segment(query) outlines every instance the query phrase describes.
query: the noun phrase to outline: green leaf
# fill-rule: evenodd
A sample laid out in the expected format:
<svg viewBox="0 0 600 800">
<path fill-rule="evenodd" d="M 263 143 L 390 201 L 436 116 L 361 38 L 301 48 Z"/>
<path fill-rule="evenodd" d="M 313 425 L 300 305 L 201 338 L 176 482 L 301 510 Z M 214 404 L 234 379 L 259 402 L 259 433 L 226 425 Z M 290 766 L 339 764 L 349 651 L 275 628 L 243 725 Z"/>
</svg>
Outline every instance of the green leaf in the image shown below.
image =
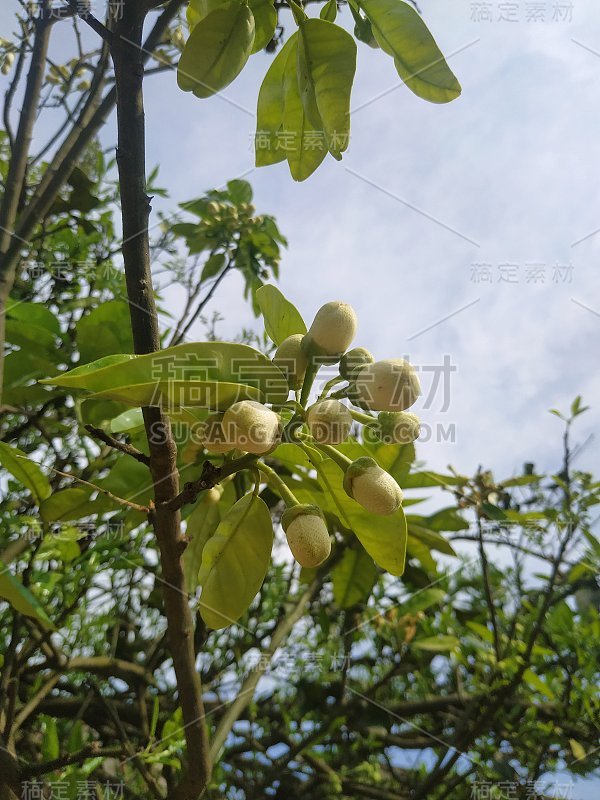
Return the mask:
<svg viewBox="0 0 600 800">
<path fill-rule="evenodd" d="M 234 343 L 207 342 L 181 344 L 161 351 L 140 356 L 113 356 L 40 382 L 93 392 L 97 398 L 120 400 L 125 403 L 136 405 L 148 404 L 154 395 L 176 401 L 175 405 L 202 405 L 213 408 L 225 408 L 237 391 L 242 395 L 236 399 L 256 399 L 262 402 L 283 403 L 287 399 L 289 391 L 284 375 L 265 355 L 246 345 Z"/>
<path fill-rule="evenodd" d="M 360 547 L 346 549 L 341 561 L 334 567 L 331 573 L 333 584 L 334 601 L 342 609 L 346 609 L 360 603 L 365 603 L 369 598 L 377 577 L 377 568 L 373 560 L 365 550 Z"/>
<path fill-rule="evenodd" d="M 286 152 L 280 145 L 280 137 L 283 125 L 285 90 L 285 69 L 288 58 L 296 46 L 298 34 L 294 32 L 274 59 L 264 78 L 259 91 L 257 109 L 257 129 L 255 139 L 255 162 L 257 167 L 271 165 L 285 160 Z"/>
<path fill-rule="evenodd" d="M 336 158 L 341 158 L 341 153 L 347 149 L 350 132 L 350 96 L 356 68 L 356 44 L 352 36 L 339 26 L 321 19 L 310 18 L 300 24 L 297 52 L 297 64 L 298 80 L 304 110 L 313 128 L 324 131 L 328 148 Z"/>
<path fill-rule="evenodd" d="M 142 410 L 137 408 L 127 410 L 111 420 L 110 425 L 110 431 L 113 433 L 122 433 L 126 432 L 133 433 L 140 431 L 144 429 L 144 422 Z"/>
<path fill-rule="evenodd" d="M 223 4 L 223 0 L 191 0 L 186 10 L 186 15 L 189 28 L 191 32 L 195 26 L 211 12 Z"/>
<path fill-rule="evenodd" d="M 533 688 L 551 700 L 556 698 L 555 697 L 554 693 L 547 683 L 542 680 L 532 669 L 526 669 L 523 675 L 523 679 Z"/>
<path fill-rule="evenodd" d="M 60 751 L 60 747 L 58 735 L 56 719 L 52 717 L 44 715 L 42 728 L 43 734 L 41 746 L 41 754 L 44 761 L 50 761 L 58 758 Z"/>
<path fill-rule="evenodd" d="M 59 490 L 45 500 L 40 506 L 40 515 L 45 522 L 68 521 L 73 521 L 119 507 L 117 503 L 104 496 L 93 501 L 89 499 L 94 490 L 76 487 Z"/>
<path fill-rule="evenodd" d="M 38 465 L 32 461 L 19 449 L 0 441 L 0 464 L 20 483 L 31 492 L 38 507 L 51 493 L 51 488 L 48 480 Z"/>
<path fill-rule="evenodd" d="M 441 510 L 425 519 L 425 526 L 433 531 L 453 531 L 468 530 L 469 524 L 454 508 L 450 507 Z"/>
<path fill-rule="evenodd" d="M 412 521 L 414 519 L 423 519 L 419 517 L 413 518 L 407 517 L 409 538 L 414 537 L 427 546 L 431 550 L 435 550 L 451 556 L 456 556 L 456 553 L 451 544 L 439 533 Z"/>
<path fill-rule="evenodd" d="M 218 253 L 210 256 L 205 263 L 201 275 L 201 281 L 207 280 L 215 276 L 220 273 L 226 262 L 225 254 Z"/>
<path fill-rule="evenodd" d="M 435 487 L 458 486 L 463 486 L 468 483 L 468 479 L 462 476 L 446 475 L 429 471 L 417 471 L 408 475 L 402 485 L 403 488 L 424 488 Z"/>
<path fill-rule="evenodd" d="M 196 97 L 207 98 L 225 88 L 234 80 L 244 67 L 252 51 L 255 37 L 255 26 L 254 17 L 248 6 L 234 0 L 214 9 L 196 24 L 185 46 L 179 62 L 177 75 L 178 85 L 184 91 L 192 91 Z"/>
<path fill-rule="evenodd" d="M 95 399 L 112 399 L 135 407 L 152 406 L 161 406 L 168 410 L 189 406 L 197 406 L 217 411 L 224 411 L 234 403 L 243 400 L 252 400 L 265 403 L 266 397 L 257 389 L 246 385 L 212 381 L 191 381 L 167 381 L 118 387 L 90 395 Z"/>
<path fill-rule="evenodd" d="M 76 327 L 78 345 L 80 353 L 80 363 L 84 364 L 113 354 L 134 353 L 129 307 L 127 302 L 119 300 L 113 300 L 101 304 L 79 320 Z"/>
<path fill-rule="evenodd" d="M 264 318 L 265 328 L 269 337 L 277 346 L 288 337 L 293 334 L 305 334 L 307 330 L 301 315 L 294 305 L 273 285 L 265 284 L 256 291 L 255 296 L 261 312 Z"/>
<path fill-rule="evenodd" d="M 245 203 L 251 203 L 253 198 L 253 192 L 251 184 L 247 181 L 239 178 L 237 179 L 233 179 L 227 182 L 227 192 L 232 202 L 237 205 Z"/>
<path fill-rule="evenodd" d="M 255 19 L 255 37 L 252 52 L 253 54 L 265 48 L 273 38 L 277 26 L 278 16 L 273 0 L 249 0 L 249 6 Z"/>
<path fill-rule="evenodd" d="M 398 606 L 398 616 L 414 615 L 431 607 L 431 606 L 440 604 L 446 598 L 446 593 L 443 589 L 435 588 L 429 588 L 418 592 Z"/>
<path fill-rule="evenodd" d="M 302 181 L 309 177 L 321 164 L 327 153 L 327 144 L 324 131 L 310 122 L 306 114 L 299 89 L 297 61 L 298 37 L 295 37 L 284 70 L 284 96 L 282 134 L 286 157 L 293 179 L 297 181 Z"/>
<path fill-rule="evenodd" d="M 56 336 L 60 336 L 61 333 L 59 320 L 44 304 L 9 300 L 6 311 L 7 317 L 40 327 L 45 329 Z"/>
<path fill-rule="evenodd" d="M 321 10 L 320 14 L 320 18 L 329 22 L 335 22 L 337 15 L 337 0 L 328 0 Z"/>
<path fill-rule="evenodd" d="M 38 620 L 46 627 L 50 629 L 55 629 L 55 627 L 41 604 L 28 588 L 23 586 L 20 580 L 11 574 L 6 566 L 0 560 L 0 597 L 4 598 L 14 609 L 25 616 L 34 618 Z"/>
<path fill-rule="evenodd" d="M 497 521 L 503 521 L 507 519 L 507 515 L 502 509 L 495 505 L 491 503 L 487 502 L 483 502 L 481 506 L 482 510 L 489 519 Z"/>
<path fill-rule="evenodd" d="M 205 493 L 198 503 L 187 520 L 186 534 L 190 541 L 184 552 L 182 560 L 186 589 L 191 595 L 195 592 L 198 585 L 198 576 L 202 560 L 202 554 L 206 543 L 215 532 L 221 520 L 221 515 L 218 503 L 208 502 Z"/>
<path fill-rule="evenodd" d="M 505 488 L 528 485 L 533 483 L 537 483 L 541 481 L 542 477 L 538 475 L 522 475 L 517 477 L 506 480 L 501 482 L 500 487 Z"/>
<path fill-rule="evenodd" d="M 411 645 L 413 648 L 426 651 L 441 652 L 449 652 L 455 650 L 460 646 L 460 642 L 457 637 L 449 635 L 440 635 L 438 636 L 427 637 L 413 641 Z"/>
<path fill-rule="evenodd" d="M 420 97 L 434 103 L 447 103 L 457 98 L 461 92 L 461 86 L 447 64 L 442 54 L 422 18 L 413 7 L 400 0 L 360 0 L 360 5 L 371 22 L 373 33 L 377 42 L 383 51 L 392 56 L 399 75 L 411 91 Z"/>
<path fill-rule="evenodd" d="M 207 625 L 214 629 L 221 629 L 238 620 L 247 609 L 262 585 L 269 565 L 273 540 L 272 522 L 268 507 L 261 498 L 247 494 L 230 509 L 204 547 L 199 578 L 202 589 L 200 604 L 200 613 Z"/>
<path fill-rule="evenodd" d="M 392 575 L 401 576 L 404 570 L 407 540 L 407 529 L 405 516 L 402 508 L 394 514 L 387 516 L 375 516 L 367 512 L 346 494 L 342 486 L 343 475 L 339 467 L 330 459 L 326 459 L 317 465 L 318 476 L 326 490 L 323 495 L 327 510 L 337 516 L 345 527 L 353 531 L 367 552 L 376 563 Z"/>
</svg>

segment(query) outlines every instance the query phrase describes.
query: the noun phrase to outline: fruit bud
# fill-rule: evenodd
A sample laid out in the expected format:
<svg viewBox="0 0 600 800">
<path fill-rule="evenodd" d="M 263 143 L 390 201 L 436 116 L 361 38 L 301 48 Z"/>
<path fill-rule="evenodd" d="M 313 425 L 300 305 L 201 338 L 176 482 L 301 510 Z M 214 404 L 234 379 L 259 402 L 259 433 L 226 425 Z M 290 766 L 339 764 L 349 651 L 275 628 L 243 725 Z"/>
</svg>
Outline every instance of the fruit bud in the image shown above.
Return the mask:
<svg viewBox="0 0 600 800">
<path fill-rule="evenodd" d="M 223 425 L 223 416 L 220 414 L 211 414 L 203 422 L 201 428 L 200 436 L 203 446 L 209 453 L 218 454 L 223 454 L 228 452 L 235 448 L 235 444 L 230 437 L 227 437 Z"/>
<path fill-rule="evenodd" d="M 273 362 L 286 376 L 288 384 L 292 390 L 296 390 L 301 388 L 308 363 L 308 359 L 302 348 L 303 334 L 292 334 L 283 341 L 277 349 L 273 358 Z"/>
<path fill-rule="evenodd" d="M 223 419 L 223 428 L 228 439 L 233 440 L 235 448 L 247 452 L 261 455 L 267 453 L 280 443 L 281 435 L 281 424 L 279 416 L 260 402 L 246 400 L 234 403 L 225 413 Z"/>
<path fill-rule="evenodd" d="M 317 402 L 308 409 L 306 420 L 311 434 L 316 441 L 322 444 L 336 445 L 344 442 L 348 438 L 352 424 L 352 417 L 346 406 L 336 399 L 326 399 Z"/>
<path fill-rule="evenodd" d="M 413 366 L 403 359 L 389 359 L 375 362 L 362 367 L 355 373 L 353 391 L 359 404 L 369 410 L 382 411 L 403 411 L 414 404 L 421 393 L 419 379 Z"/>
<path fill-rule="evenodd" d="M 420 431 L 420 421 L 417 415 L 409 412 L 380 412 L 375 427 L 377 438 L 384 443 L 389 444 L 407 444 L 413 442 L 418 438 Z"/>
<path fill-rule="evenodd" d="M 218 214 L 220 210 L 220 204 L 214 201 L 211 201 L 207 204 L 206 209 L 207 213 L 208 213 L 212 216 L 214 216 Z"/>
<path fill-rule="evenodd" d="M 305 568 L 311 568 L 319 566 L 329 557 L 331 550 L 331 543 L 328 529 L 322 511 L 316 506 L 305 504 L 300 504 L 287 508 L 282 517 L 282 524 L 291 552 L 298 563 Z"/>
<path fill-rule="evenodd" d="M 369 457 L 361 457 L 355 461 L 347 468 L 344 478 L 344 488 L 347 494 L 369 512 L 378 515 L 389 515 L 395 513 L 401 506 L 403 495 L 401 489 L 392 476 L 379 466 L 375 460 Z"/>
<path fill-rule="evenodd" d="M 309 330 L 303 341 L 303 349 L 308 353 L 333 362 L 339 359 L 351 343 L 355 336 L 357 325 L 357 319 L 354 309 L 348 304 L 338 301 L 332 301 L 322 306 L 317 313 Z"/>
<path fill-rule="evenodd" d="M 370 352 L 364 348 L 358 347 L 351 350 L 345 353 L 340 360 L 340 367 L 339 371 L 341 376 L 346 380 L 351 380 L 354 372 L 366 365 L 374 362 L 374 358 Z"/>
<path fill-rule="evenodd" d="M 214 505 L 218 504 L 224 491 L 223 487 L 217 484 L 205 492 L 205 502 L 209 505 Z"/>
</svg>

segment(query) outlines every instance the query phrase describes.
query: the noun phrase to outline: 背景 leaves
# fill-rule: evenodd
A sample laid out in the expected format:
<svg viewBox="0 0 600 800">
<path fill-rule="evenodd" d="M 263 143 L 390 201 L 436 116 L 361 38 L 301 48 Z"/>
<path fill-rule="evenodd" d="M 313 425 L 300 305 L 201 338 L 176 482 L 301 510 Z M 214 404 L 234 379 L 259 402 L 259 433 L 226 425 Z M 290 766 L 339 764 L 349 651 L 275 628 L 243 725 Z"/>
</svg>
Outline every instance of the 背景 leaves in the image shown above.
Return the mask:
<svg viewBox="0 0 600 800">
<path fill-rule="evenodd" d="M 307 329 L 301 315 L 294 305 L 274 286 L 270 284 L 266 284 L 257 290 L 255 296 L 264 319 L 265 329 L 270 339 L 278 346 L 289 336 L 295 334 L 305 334 Z"/>
<path fill-rule="evenodd" d="M 162 402 L 177 406 L 196 405 L 217 409 L 224 409 L 237 400 L 252 399 L 262 402 L 283 403 L 287 398 L 289 390 L 283 373 L 262 353 L 246 345 L 234 343 L 206 342 L 181 344 L 155 353 L 132 357 L 124 355 L 108 357 L 41 382 L 95 393 L 96 398 L 117 400 L 132 405 L 158 404 Z"/>
<path fill-rule="evenodd" d="M 297 58 L 298 79 L 304 111 L 313 127 L 324 132 L 329 151 L 338 159 L 348 145 L 350 129 L 350 97 L 356 66 L 356 42 L 342 27 L 322 19 L 311 18 L 300 22 Z"/>
<path fill-rule="evenodd" d="M 366 602 L 373 588 L 377 575 L 377 568 L 373 560 L 362 546 L 347 548 L 340 562 L 336 564 L 331 573 L 333 585 L 334 600 L 341 609 L 347 609 L 357 604 Z"/>
<path fill-rule="evenodd" d="M 461 86 L 447 64 L 433 37 L 422 18 L 414 8 L 401 0 L 360 0 L 360 5 L 370 21 L 375 39 L 383 51 L 392 56 L 398 73 L 407 86 L 418 96 L 433 103 L 447 103 L 457 98 L 461 92 Z"/>
<path fill-rule="evenodd" d="M 195 25 L 187 41 L 179 62 L 177 75 L 178 85 L 184 91 L 192 91 L 196 97 L 206 98 L 227 87 L 240 73 L 251 54 L 255 38 L 255 23 L 253 14 L 247 5 L 233 0 L 213 9 Z"/>
<path fill-rule="evenodd" d="M 54 629 L 54 625 L 48 616 L 44 608 L 30 590 L 23 586 L 20 580 L 11 574 L 4 564 L 0 561 L 0 597 L 8 601 L 14 609 L 25 616 L 32 617 L 38 620 L 47 628 Z"/>
<path fill-rule="evenodd" d="M 198 579 L 202 587 L 200 603 L 200 613 L 207 625 L 214 629 L 221 629 L 238 620 L 247 609 L 263 583 L 269 565 L 273 540 L 272 522 L 268 507 L 261 498 L 247 494 L 230 509 L 203 548 L 202 562 Z"/>
<path fill-rule="evenodd" d="M 51 494 L 51 488 L 48 480 L 38 465 L 27 457 L 20 449 L 10 446 L 4 442 L 0 442 L 0 464 L 20 483 L 29 490 L 38 506 Z"/>
</svg>

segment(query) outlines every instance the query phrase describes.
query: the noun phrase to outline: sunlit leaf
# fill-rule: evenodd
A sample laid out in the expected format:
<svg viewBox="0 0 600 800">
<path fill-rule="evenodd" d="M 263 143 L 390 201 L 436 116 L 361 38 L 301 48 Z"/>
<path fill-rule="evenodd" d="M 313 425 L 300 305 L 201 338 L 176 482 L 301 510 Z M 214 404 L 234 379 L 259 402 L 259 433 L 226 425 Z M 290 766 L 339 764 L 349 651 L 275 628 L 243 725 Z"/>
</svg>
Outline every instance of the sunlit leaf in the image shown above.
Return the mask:
<svg viewBox="0 0 600 800">
<path fill-rule="evenodd" d="M 200 612 L 207 625 L 214 629 L 221 629 L 237 621 L 247 609 L 262 585 L 269 565 L 273 540 L 273 531 L 271 517 L 268 507 L 261 498 L 247 494 L 230 509 L 204 547 L 198 581 L 202 587 L 200 603 Z"/>
<path fill-rule="evenodd" d="M 257 290 L 255 296 L 263 316 L 266 331 L 271 340 L 278 345 L 291 334 L 305 334 L 307 329 L 302 317 L 294 305 L 286 299 L 279 289 L 272 285 L 266 284 Z"/>
<path fill-rule="evenodd" d="M 383 51 L 392 56 L 399 75 L 409 88 L 420 97 L 433 103 L 447 103 L 457 98 L 461 92 L 460 84 L 448 66 L 433 37 L 419 13 L 410 5 L 402 0 L 360 0 L 360 5 L 370 21 L 375 39 Z"/>
<path fill-rule="evenodd" d="M 233 0 L 214 9 L 195 25 L 186 43 L 178 65 L 177 78 L 179 87 L 184 91 L 192 91 L 196 97 L 206 98 L 224 89 L 234 80 L 244 67 L 252 51 L 255 37 L 255 26 L 254 17 L 248 6 Z"/>
</svg>

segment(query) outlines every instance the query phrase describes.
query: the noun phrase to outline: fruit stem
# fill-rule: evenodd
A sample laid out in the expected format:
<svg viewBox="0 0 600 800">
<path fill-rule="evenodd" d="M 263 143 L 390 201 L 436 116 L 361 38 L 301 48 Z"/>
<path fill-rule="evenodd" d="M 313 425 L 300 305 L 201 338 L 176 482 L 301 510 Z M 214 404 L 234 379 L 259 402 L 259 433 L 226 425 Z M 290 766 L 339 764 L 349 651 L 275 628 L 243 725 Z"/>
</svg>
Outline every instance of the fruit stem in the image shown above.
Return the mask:
<svg viewBox="0 0 600 800">
<path fill-rule="evenodd" d="M 268 482 L 272 483 L 276 491 L 284 501 L 287 507 L 291 507 L 299 504 L 299 501 L 276 472 L 263 462 L 257 462 L 256 467 L 268 477 Z"/>
<path fill-rule="evenodd" d="M 354 420 L 362 424 L 368 425 L 373 423 L 377 421 L 377 418 L 371 415 L 362 412 L 356 411 L 353 409 L 349 409 L 351 415 Z"/>
</svg>

